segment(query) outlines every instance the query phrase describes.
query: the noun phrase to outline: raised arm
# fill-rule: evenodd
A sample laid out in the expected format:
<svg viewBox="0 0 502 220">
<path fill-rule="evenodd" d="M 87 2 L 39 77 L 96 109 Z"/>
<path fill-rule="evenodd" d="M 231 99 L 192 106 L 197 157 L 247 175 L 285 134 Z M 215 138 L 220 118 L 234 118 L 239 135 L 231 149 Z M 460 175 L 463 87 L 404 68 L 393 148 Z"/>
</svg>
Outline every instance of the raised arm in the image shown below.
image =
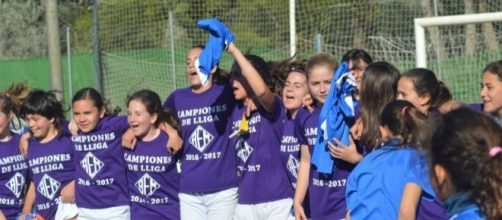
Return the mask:
<svg viewBox="0 0 502 220">
<path fill-rule="evenodd" d="M 246 58 L 242 53 L 236 46 L 234 43 L 231 43 L 228 48 L 228 53 L 232 55 L 237 63 L 240 67 L 243 75 L 246 80 L 249 84 L 256 97 L 262 106 L 267 112 L 272 112 L 274 108 L 274 95 L 267 85 L 258 72 Z"/>
</svg>

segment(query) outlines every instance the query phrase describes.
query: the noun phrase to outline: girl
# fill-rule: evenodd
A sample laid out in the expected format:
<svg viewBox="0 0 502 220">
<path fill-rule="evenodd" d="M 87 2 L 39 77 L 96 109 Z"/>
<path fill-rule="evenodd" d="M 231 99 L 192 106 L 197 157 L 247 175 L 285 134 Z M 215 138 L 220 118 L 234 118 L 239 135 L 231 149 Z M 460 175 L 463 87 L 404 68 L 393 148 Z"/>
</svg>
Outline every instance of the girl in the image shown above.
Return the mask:
<svg viewBox="0 0 502 220">
<path fill-rule="evenodd" d="M 83 88 L 76 93 L 72 100 L 73 119 L 79 130 L 77 135 L 72 137 L 71 139 L 75 149 L 76 171 L 75 177 L 76 183 L 76 202 L 79 208 L 79 219 L 130 219 L 130 212 L 125 165 L 123 154 L 123 149 L 120 142 L 120 138 L 129 126 L 125 117 L 120 117 L 109 112 L 100 93 L 91 88 Z"/>
<path fill-rule="evenodd" d="M 425 159 L 419 151 L 413 147 L 417 144 L 418 131 L 425 123 L 427 117 L 406 101 L 395 101 L 390 103 L 384 108 L 380 118 L 380 129 L 383 145 L 377 147 L 362 160 L 349 176 L 346 190 L 348 213 L 352 219 L 398 219 L 414 219 L 416 215 L 416 208 L 420 198 L 421 190 L 425 190 L 429 195 L 433 193 L 428 181 L 420 178 L 427 175 Z"/>
<path fill-rule="evenodd" d="M 499 124 L 502 124 L 502 60 L 493 62 L 487 65 L 483 71 L 482 86 L 480 93 L 483 103 L 483 111 L 490 113 L 495 119 Z"/>
<path fill-rule="evenodd" d="M 31 182 L 29 185 L 28 193 L 23 210 L 23 218 L 30 214 L 33 205 L 36 205 L 37 214 L 44 219 L 54 219 L 59 215 L 59 220 L 63 215 L 67 220 L 76 217 L 77 213 L 76 205 L 68 203 L 74 203 L 74 176 L 75 164 L 73 159 L 74 151 L 70 138 L 63 134 L 62 129 L 64 125 L 64 112 L 61 104 L 52 93 L 36 90 L 31 92 L 21 107 L 20 114 L 26 121 L 33 139 L 29 139 L 28 146 L 27 157 Z M 70 210 L 68 213 L 56 212 L 64 207 Z"/>
<path fill-rule="evenodd" d="M 298 175 L 297 186 L 294 199 L 294 206 L 296 219 L 308 219 L 302 206 L 308 188 L 310 204 L 311 219 L 340 219 L 344 218 L 346 209 L 345 202 L 345 186 L 346 178 L 353 167 L 352 163 L 356 163 L 360 156 L 353 145 L 346 153 L 347 157 L 345 159 L 337 161 L 335 171 L 330 175 L 319 174 L 316 169 L 310 165 L 310 157 L 316 143 L 318 121 L 320 112 L 329 92 L 334 72 L 337 66 L 336 62 L 332 56 L 328 54 L 316 54 L 307 61 L 307 80 L 310 93 L 315 103 L 312 114 L 304 109 L 299 110 L 296 117 L 296 128 L 297 136 L 301 145 L 300 154 L 301 154 Z"/>
<path fill-rule="evenodd" d="M 502 215 L 502 163 L 502 129 L 492 118 L 484 114 L 465 108 L 461 108 L 435 118 L 426 142 L 429 155 L 432 185 L 446 208 L 450 219 L 500 219 Z"/>
<path fill-rule="evenodd" d="M 234 57 L 235 61 L 232 67 L 232 83 L 234 91 L 234 96 L 238 103 L 231 115 L 231 128 L 234 132 L 231 139 L 231 146 L 236 148 L 238 160 L 238 168 L 240 176 L 238 205 L 236 209 L 235 219 L 286 219 L 291 211 L 293 189 L 289 183 L 286 170 L 280 160 L 280 150 L 281 138 L 284 124 L 285 110 L 279 97 L 275 96 L 269 86 L 271 85 L 267 64 L 261 57 L 250 55 L 244 56 L 232 42 L 228 48 L 228 53 Z M 256 106 L 256 110 L 249 111 L 250 106 Z"/>
<path fill-rule="evenodd" d="M 348 51 L 343 55 L 342 59 L 342 63 L 347 62 L 349 66 L 349 68 L 356 81 L 357 87 L 355 94 L 354 92 L 354 96 L 358 101 L 360 97 L 361 84 L 364 72 L 368 65 L 372 63 L 373 61 L 372 57 L 365 51 L 362 49 L 360 49 L 355 48 Z"/>
<path fill-rule="evenodd" d="M 422 68 L 414 68 L 402 74 L 398 82 L 397 92 L 398 92 L 397 100 L 406 100 L 412 103 L 417 109 L 426 114 L 439 111 L 441 105 L 451 100 L 452 96 L 449 90 L 442 82 L 437 79 L 435 74 L 430 70 Z"/>
<path fill-rule="evenodd" d="M 168 219 L 173 220 L 180 219 L 178 194 L 179 188 L 179 174 L 177 173 L 176 166 L 177 157 L 169 152 L 165 147 L 169 137 L 158 128 L 159 124 L 163 122 L 168 122 L 176 128 L 174 119 L 169 112 L 164 111 L 159 97 L 155 92 L 148 90 L 142 90 L 135 93 L 129 98 L 127 103 L 128 109 L 128 122 L 131 129 L 138 141 L 134 150 L 125 150 L 124 157 L 128 167 L 127 172 L 129 191 L 131 199 L 131 219 Z"/>
<path fill-rule="evenodd" d="M 19 149 L 19 144 L 20 136 L 11 132 L 9 128 L 11 121 L 14 116 L 14 112 L 17 112 L 15 104 L 11 98 L 2 93 L 0 96 L 0 175 L 0 209 L 7 219 L 16 219 L 16 216 L 22 211 L 23 201 L 25 190 L 25 183 L 27 176 L 27 171 L 28 167 L 26 162 Z"/>
<path fill-rule="evenodd" d="M 171 93 L 163 105 L 170 109 L 177 117 L 177 121 L 181 128 L 181 134 L 184 139 L 183 150 L 181 157 L 180 192 L 179 196 L 180 202 L 180 211 L 181 219 L 206 220 L 232 219 L 237 201 L 237 179 L 235 149 L 228 146 L 229 129 L 227 127 L 230 115 L 235 105 L 235 100 L 232 94 L 232 89 L 229 84 L 215 84 L 212 77 L 219 78 L 217 71 L 212 74 L 206 85 L 202 85 L 195 69 L 195 61 L 202 51 L 202 47 L 194 47 L 189 52 L 187 58 L 187 76 L 191 84 L 189 88 L 178 89 Z"/>
<path fill-rule="evenodd" d="M 19 82 L 21 83 L 13 84 L 5 91 L 5 94 L 11 98 L 15 105 L 17 110 L 18 110 L 22 107 L 21 106 L 28 96 L 30 94 L 31 88 L 23 83 Z M 14 112 L 14 116 L 12 120 L 11 119 L 10 127 L 11 131 L 17 134 L 21 135 L 25 133 L 29 130 L 27 127 L 26 123 L 19 115 L 18 117 L 18 112 Z"/>
</svg>

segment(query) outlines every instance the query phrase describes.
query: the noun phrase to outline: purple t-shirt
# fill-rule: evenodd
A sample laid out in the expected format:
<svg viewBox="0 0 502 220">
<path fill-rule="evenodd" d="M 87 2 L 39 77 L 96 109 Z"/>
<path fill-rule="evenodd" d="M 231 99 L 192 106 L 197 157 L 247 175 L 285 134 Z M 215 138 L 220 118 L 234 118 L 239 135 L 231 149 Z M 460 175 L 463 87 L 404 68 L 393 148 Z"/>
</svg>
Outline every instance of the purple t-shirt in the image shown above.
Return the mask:
<svg viewBox="0 0 502 220">
<path fill-rule="evenodd" d="M 280 153 L 282 161 L 287 170 L 288 178 L 292 186 L 296 189 L 296 185 L 300 156 L 300 145 L 296 136 L 295 135 L 295 120 L 287 114 L 284 120 L 284 126 L 282 135 L 281 140 Z"/>
<path fill-rule="evenodd" d="M 315 166 L 311 165 L 308 190 L 310 201 L 316 201 L 310 203 L 311 220 L 320 219 L 344 219 L 346 212 L 345 189 L 347 178 L 354 166 L 344 161 L 336 160 L 335 165 L 334 172 L 330 175 L 321 174 L 316 171 Z M 314 111 L 311 113 L 304 109 L 300 109 L 296 117 L 296 130 L 299 143 L 302 145 L 308 145 L 311 155 L 316 142 L 317 132 L 317 127 L 320 110 L 319 108 L 314 108 Z"/>
<path fill-rule="evenodd" d="M 190 88 L 179 89 L 175 91 L 169 96 L 164 104 L 167 107 L 177 116 L 178 122 L 181 126 L 182 136 L 184 141 L 181 164 L 180 188 L 180 192 L 185 193 L 202 193 L 213 192 L 228 189 L 233 187 L 237 187 L 237 177 L 235 151 L 234 147 L 229 147 L 228 142 L 229 131 L 227 126 L 230 115 L 235 105 L 232 88 L 227 85 L 213 85 L 209 90 L 199 94 L 194 93 Z"/>
<path fill-rule="evenodd" d="M 0 209 L 6 217 L 8 219 L 15 219 L 17 215 L 22 211 L 23 201 L 28 167 L 26 161 L 19 151 L 19 142 L 20 136 L 14 133 L 9 140 L 5 142 L 0 142 Z"/>
<path fill-rule="evenodd" d="M 42 216 L 45 219 L 54 219 L 60 199 L 60 193 L 63 187 L 65 186 L 74 179 L 75 173 L 74 149 L 69 137 L 62 136 L 60 137 L 56 137 L 46 143 L 41 143 L 33 139 L 29 141 L 29 145 L 27 157 L 29 169 L 29 175 L 32 182 L 34 183 L 36 195 L 35 204 L 38 214 Z"/>
<path fill-rule="evenodd" d="M 177 158 L 167 151 L 166 145 L 169 137 L 164 132 L 160 132 L 159 136 L 153 140 L 146 142 L 138 140 L 136 147 L 133 151 L 129 150 L 125 150 L 124 157 L 127 164 L 127 173 L 129 185 L 129 190 L 131 202 L 131 219 L 165 219 L 174 220 L 180 218 L 180 211 L 178 194 L 179 190 L 179 174 L 177 173 L 176 164 Z"/>
<path fill-rule="evenodd" d="M 125 116 L 115 116 L 106 116 L 99 121 L 95 129 L 86 134 L 79 131 L 77 136 L 71 138 L 75 149 L 76 177 L 75 175 L 76 187 L 76 202 L 78 207 L 84 208 L 99 209 L 125 205 L 129 205 L 129 199 L 127 187 L 126 166 L 125 161 L 123 156 L 124 150 L 121 144 L 121 138 L 123 134 L 129 126 Z"/>
<path fill-rule="evenodd" d="M 285 109 L 280 98 L 275 96 L 275 107 L 271 114 L 262 109 L 252 112 L 248 120 L 249 128 L 249 133 L 244 135 L 236 135 L 231 138 L 231 146 L 235 148 L 237 152 L 238 168 L 240 173 L 239 192 L 238 204 L 255 204 L 269 202 L 292 197 L 293 193 L 293 189 L 288 179 L 287 171 L 281 160 L 280 149 L 282 133 L 284 125 Z M 247 108 L 243 103 L 239 103 L 234 110 L 231 117 L 232 122 L 231 127 L 231 131 L 238 130 L 243 115 Z"/>
</svg>

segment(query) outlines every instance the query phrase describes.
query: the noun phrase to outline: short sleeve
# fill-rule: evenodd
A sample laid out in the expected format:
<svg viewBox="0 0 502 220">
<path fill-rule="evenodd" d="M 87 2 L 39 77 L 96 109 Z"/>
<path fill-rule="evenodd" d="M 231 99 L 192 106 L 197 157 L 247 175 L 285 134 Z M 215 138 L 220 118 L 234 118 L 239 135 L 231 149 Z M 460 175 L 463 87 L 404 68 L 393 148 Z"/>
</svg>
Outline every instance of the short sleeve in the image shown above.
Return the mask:
<svg viewBox="0 0 502 220">
<path fill-rule="evenodd" d="M 418 185 L 425 193 L 432 197 L 436 197 L 434 191 L 430 182 L 430 177 L 427 158 L 417 150 L 413 150 L 411 154 L 409 159 L 408 170 L 406 173 L 407 183 L 414 183 Z"/>
</svg>

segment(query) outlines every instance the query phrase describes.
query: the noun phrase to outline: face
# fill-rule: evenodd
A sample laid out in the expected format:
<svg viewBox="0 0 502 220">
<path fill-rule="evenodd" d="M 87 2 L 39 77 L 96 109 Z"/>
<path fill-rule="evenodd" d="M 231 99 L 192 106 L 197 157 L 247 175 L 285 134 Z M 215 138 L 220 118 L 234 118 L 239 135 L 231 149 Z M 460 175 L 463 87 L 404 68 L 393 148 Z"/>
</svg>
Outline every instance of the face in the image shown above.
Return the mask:
<svg viewBox="0 0 502 220">
<path fill-rule="evenodd" d="M 398 92 L 397 99 L 400 100 L 405 100 L 410 102 L 411 103 L 418 109 L 424 113 L 427 113 L 428 102 L 430 98 L 429 99 L 429 95 L 419 95 L 416 91 L 414 84 L 411 78 L 407 77 L 401 77 L 398 82 Z"/>
<path fill-rule="evenodd" d="M 484 112 L 498 112 L 502 116 L 502 81 L 497 75 L 490 72 L 485 72 L 483 75 L 482 84 L 482 88 L 480 92 L 481 97 L 484 105 Z"/>
<path fill-rule="evenodd" d="M 243 86 L 242 85 L 239 81 L 240 80 L 233 79 L 232 82 L 233 91 L 235 99 L 241 101 L 248 97 L 247 93 Z"/>
<path fill-rule="evenodd" d="M 9 134 L 6 132 L 9 132 L 9 127 L 10 121 L 12 117 L 12 113 L 8 114 L 3 113 L 5 112 L 0 111 L 0 133 L 1 135 L 5 134 Z"/>
<path fill-rule="evenodd" d="M 87 133 L 94 129 L 97 125 L 99 121 L 104 115 L 104 109 L 99 110 L 94 104 L 94 102 L 88 99 L 85 99 L 76 101 L 72 104 L 73 112 L 73 118 L 78 127 L 82 132 Z"/>
<path fill-rule="evenodd" d="M 333 70 L 327 65 L 319 65 L 312 68 L 309 73 L 308 85 L 310 93 L 315 100 L 320 103 L 324 103 L 329 92 L 333 75 Z"/>
<path fill-rule="evenodd" d="M 157 115 L 155 114 L 151 115 L 147 110 L 145 106 L 141 101 L 137 100 L 130 100 L 128 107 L 128 122 L 132 131 L 136 137 L 144 137 L 149 134 L 153 133 L 154 129 L 155 129 L 154 124 L 157 119 Z"/>
<path fill-rule="evenodd" d="M 186 68 L 188 80 L 189 80 L 192 86 L 197 86 L 195 87 L 201 86 L 201 83 L 198 75 L 197 74 L 195 66 L 195 61 L 202 51 L 202 49 L 200 48 L 194 48 L 190 50 L 187 56 L 186 63 Z"/>
<path fill-rule="evenodd" d="M 366 68 L 368 65 L 369 64 L 360 59 L 357 66 L 353 61 L 349 61 L 349 68 L 356 81 L 357 85 L 357 89 L 360 91 L 362 79 L 362 77 Z"/>
<path fill-rule="evenodd" d="M 46 138 L 51 138 L 55 131 L 54 119 L 49 119 L 39 114 L 28 114 L 26 117 L 26 121 L 29 128 L 34 137 L 41 141 L 42 141 Z"/>
<path fill-rule="evenodd" d="M 307 80 L 305 74 L 297 72 L 291 72 L 288 76 L 282 91 L 283 95 L 283 101 L 285 106 L 287 110 L 293 111 L 297 110 L 303 106 L 303 100 L 304 96 L 308 94 Z"/>
</svg>

